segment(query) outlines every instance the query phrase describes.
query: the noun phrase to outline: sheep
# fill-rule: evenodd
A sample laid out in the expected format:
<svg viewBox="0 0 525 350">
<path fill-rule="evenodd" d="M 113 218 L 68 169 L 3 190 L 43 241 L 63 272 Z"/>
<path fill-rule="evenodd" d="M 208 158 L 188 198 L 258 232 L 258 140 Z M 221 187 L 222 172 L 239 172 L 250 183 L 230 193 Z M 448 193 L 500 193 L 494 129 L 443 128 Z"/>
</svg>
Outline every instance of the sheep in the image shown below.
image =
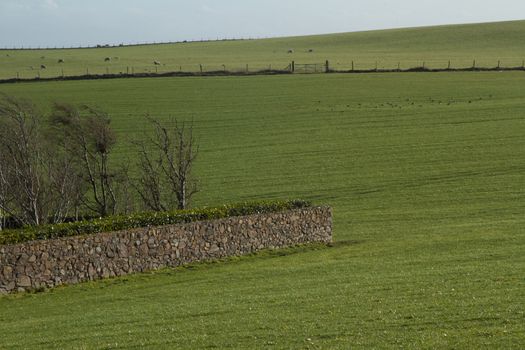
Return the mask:
<svg viewBox="0 0 525 350">
<path fill-rule="evenodd" d="M 40 67 L 42 69 L 46 69 L 47 67 L 46 66 L 42 64 Z"/>
<path fill-rule="evenodd" d="M 162 64 L 158 61 L 155 61 L 153 62 L 155 66 L 156 64 L 157 66 Z"/>
<path fill-rule="evenodd" d="M 106 62 L 112 61 L 111 60 L 111 58 L 109 57 L 107 57 L 103 60 Z"/>
<path fill-rule="evenodd" d="M 58 59 L 58 61 L 56 62 L 60 63 L 64 63 L 64 60 L 62 59 Z"/>
<path fill-rule="evenodd" d="M 294 53 L 294 50 L 293 49 L 289 49 L 288 52 L 288 54 L 290 54 Z"/>
<path fill-rule="evenodd" d="M 314 52 L 314 49 L 309 49 L 308 52 L 310 53 Z"/>
</svg>

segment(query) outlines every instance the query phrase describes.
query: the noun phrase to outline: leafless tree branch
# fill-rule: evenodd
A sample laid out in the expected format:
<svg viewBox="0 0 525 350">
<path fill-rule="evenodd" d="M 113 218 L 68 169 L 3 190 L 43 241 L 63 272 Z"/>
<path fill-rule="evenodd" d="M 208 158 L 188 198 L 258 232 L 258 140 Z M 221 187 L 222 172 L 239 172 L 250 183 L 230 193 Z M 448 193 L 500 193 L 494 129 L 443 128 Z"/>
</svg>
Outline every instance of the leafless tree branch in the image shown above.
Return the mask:
<svg viewBox="0 0 525 350">
<path fill-rule="evenodd" d="M 139 193 L 146 207 L 152 210 L 159 211 L 166 210 L 175 206 L 179 209 L 187 208 L 193 195 L 198 192 L 197 183 L 193 176 L 193 165 L 198 153 L 193 132 L 193 122 L 188 126 L 184 123 L 178 123 L 175 119 L 170 127 L 165 126 L 156 119 L 146 116 L 147 120 L 151 123 L 154 129 L 153 135 L 148 137 L 147 142 L 136 143 L 139 147 L 139 168 L 140 176 L 136 182 L 135 187 Z"/>
</svg>

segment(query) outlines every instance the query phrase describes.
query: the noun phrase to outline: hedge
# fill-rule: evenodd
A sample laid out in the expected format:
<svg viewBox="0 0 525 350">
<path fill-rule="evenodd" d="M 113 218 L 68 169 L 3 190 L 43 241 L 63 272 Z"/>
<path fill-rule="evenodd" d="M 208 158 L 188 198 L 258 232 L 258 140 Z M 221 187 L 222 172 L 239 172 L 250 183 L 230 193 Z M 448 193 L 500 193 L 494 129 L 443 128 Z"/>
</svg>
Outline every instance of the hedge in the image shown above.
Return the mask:
<svg viewBox="0 0 525 350">
<path fill-rule="evenodd" d="M 158 226 L 190 222 L 256 214 L 277 212 L 310 207 L 311 203 L 301 200 L 293 200 L 289 201 L 257 202 L 248 202 L 232 205 L 224 205 L 219 207 L 188 210 L 179 210 L 167 212 L 149 212 L 126 215 L 120 215 L 68 223 L 45 225 L 0 231 L 0 245 L 12 244 L 35 240 L 42 240 L 81 235 L 118 231 L 128 229 L 152 226 Z"/>
</svg>

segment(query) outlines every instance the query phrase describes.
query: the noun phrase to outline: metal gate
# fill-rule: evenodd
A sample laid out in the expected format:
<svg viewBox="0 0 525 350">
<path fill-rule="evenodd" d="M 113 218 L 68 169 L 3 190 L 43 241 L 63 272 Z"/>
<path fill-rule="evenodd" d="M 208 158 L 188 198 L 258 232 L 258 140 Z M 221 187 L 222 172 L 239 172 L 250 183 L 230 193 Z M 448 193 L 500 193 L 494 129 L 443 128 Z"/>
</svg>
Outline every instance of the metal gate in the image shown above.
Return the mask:
<svg viewBox="0 0 525 350">
<path fill-rule="evenodd" d="M 325 73 L 329 71 L 328 61 L 324 63 L 300 63 L 292 62 L 290 66 L 290 68 L 291 72 L 296 73 L 308 74 L 321 73 Z"/>
</svg>

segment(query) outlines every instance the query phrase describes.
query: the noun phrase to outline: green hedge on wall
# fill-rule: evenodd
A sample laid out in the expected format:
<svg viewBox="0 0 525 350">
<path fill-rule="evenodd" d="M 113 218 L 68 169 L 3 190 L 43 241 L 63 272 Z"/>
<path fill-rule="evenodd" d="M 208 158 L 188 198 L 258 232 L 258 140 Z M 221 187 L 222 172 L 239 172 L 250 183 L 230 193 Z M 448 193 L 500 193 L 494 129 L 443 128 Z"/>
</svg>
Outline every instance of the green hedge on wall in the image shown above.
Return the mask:
<svg viewBox="0 0 525 350">
<path fill-rule="evenodd" d="M 311 203 L 300 200 L 292 200 L 290 201 L 260 202 L 249 202 L 232 205 L 226 205 L 218 207 L 189 210 L 181 210 L 166 212 L 156 212 L 138 213 L 126 216 L 122 215 L 75 222 L 24 228 L 22 229 L 0 231 L 0 245 L 19 243 L 27 241 L 51 239 L 55 238 L 116 231 L 151 226 L 157 226 L 223 218 L 255 214 L 276 212 L 311 207 Z"/>
</svg>

